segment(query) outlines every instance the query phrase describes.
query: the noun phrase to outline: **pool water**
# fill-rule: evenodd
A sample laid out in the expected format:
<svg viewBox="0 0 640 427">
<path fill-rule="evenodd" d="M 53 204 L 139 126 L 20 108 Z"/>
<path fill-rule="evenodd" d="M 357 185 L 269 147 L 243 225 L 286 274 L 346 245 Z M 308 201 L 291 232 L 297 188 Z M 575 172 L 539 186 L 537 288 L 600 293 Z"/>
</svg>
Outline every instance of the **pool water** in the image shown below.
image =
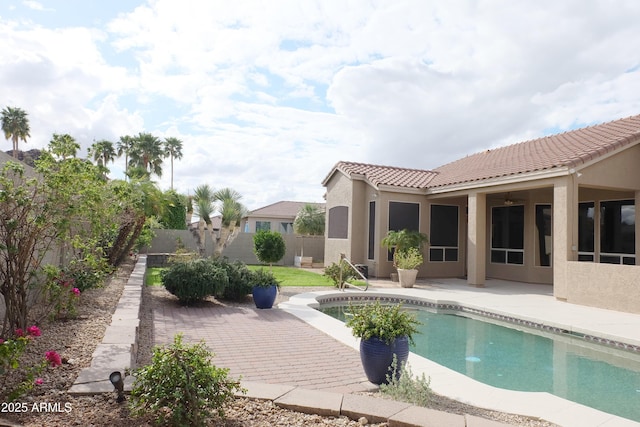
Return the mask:
<svg viewBox="0 0 640 427">
<path fill-rule="evenodd" d="M 455 315 L 433 313 L 422 309 L 416 311 L 417 318 L 421 322 L 420 333 L 414 336 L 415 344 L 410 351 L 483 383 L 500 388 L 519 391 L 544 392 L 606 412 L 640 422 L 640 355 L 608 348 L 568 336 L 541 335 Z M 347 306 L 321 308 L 322 312 L 344 321 Z"/>
</svg>

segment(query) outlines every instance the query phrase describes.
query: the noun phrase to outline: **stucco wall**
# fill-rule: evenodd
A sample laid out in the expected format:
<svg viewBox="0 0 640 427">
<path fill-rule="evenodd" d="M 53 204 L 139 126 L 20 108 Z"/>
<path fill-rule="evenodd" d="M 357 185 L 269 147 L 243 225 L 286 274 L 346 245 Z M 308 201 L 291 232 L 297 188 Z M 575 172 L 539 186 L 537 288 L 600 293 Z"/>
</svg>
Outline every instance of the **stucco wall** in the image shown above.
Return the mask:
<svg viewBox="0 0 640 427">
<path fill-rule="evenodd" d="M 640 267 L 634 266 L 606 264 L 574 261 L 567 263 L 567 302 L 595 307 L 640 314 Z"/>
<path fill-rule="evenodd" d="M 351 257 L 351 248 L 350 241 L 352 234 L 351 220 L 352 216 L 352 196 L 353 192 L 352 181 L 341 173 L 338 172 L 327 182 L 326 217 L 325 235 L 328 236 L 329 224 L 329 213 L 331 208 L 338 206 L 347 206 L 349 209 L 349 216 L 348 239 L 326 238 L 324 255 L 325 265 L 329 265 L 340 260 L 340 254 L 343 253 L 349 258 Z"/>
</svg>

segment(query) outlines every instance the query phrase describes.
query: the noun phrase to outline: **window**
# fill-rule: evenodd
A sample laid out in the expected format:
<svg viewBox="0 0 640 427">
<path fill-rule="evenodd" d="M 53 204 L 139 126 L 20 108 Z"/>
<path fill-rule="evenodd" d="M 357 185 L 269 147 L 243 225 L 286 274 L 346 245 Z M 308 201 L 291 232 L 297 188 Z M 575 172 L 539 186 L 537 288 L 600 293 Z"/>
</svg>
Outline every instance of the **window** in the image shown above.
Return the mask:
<svg viewBox="0 0 640 427">
<path fill-rule="evenodd" d="M 256 232 L 264 230 L 265 231 L 270 231 L 271 229 L 271 223 L 268 221 L 256 221 Z"/>
<path fill-rule="evenodd" d="M 420 205 L 418 203 L 400 202 L 389 202 L 389 222 L 388 231 L 400 231 L 404 229 L 412 231 L 419 231 L 419 209 Z M 393 261 L 393 255 L 392 251 L 388 251 L 388 261 Z"/>
<path fill-rule="evenodd" d="M 328 238 L 347 239 L 348 237 L 348 206 L 336 206 L 329 209 L 328 224 Z"/>
<path fill-rule="evenodd" d="M 369 204 L 369 215 L 368 222 L 369 220 L 368 229 L 368 259 L 372 261 L 375 257 L 375 240 L 376 242 L 375 235 L 375 208 L 376 204 L 373 200 Z"/>
<path fill-rule="evenodd" d="M 431 205 L 430 241 L 429 256 L 430 261 L 435 262 L 458 261 L 458 230 L 459 206 Z"/>
<path fill-rule="evenodd" d="M 621 200 L 617 201 L 606 201 L 600 203 L 600 263 L 608 263 L 635 265 L 635 211 L 634 200 Z"/>
<path fill-rule="evenodd" d="M 537 232 L 538 254 L 536 261 L 538 266 L 551 266 L 552 240 L 552 222 L 551 213 L 552 209 L 550 204 L 535 205 L 535 219 Z"/>
<path fill-rule="evenodd" d="M 292 234 L 294 231 L 292 222 L 281 222 L 280 225 L 279 232 L 282 234 Z"/>
<path fill-rule="evenodd" d="M 520 205 L 518 206 L 504 206 L 492 208 L 492 226 L 491 249 L 491 263 L 514 264 L 520 265 L 524 264 L 524 206 Z"/>
<path fill-rule="evenodd" d="M 579 225 L 578 242 L 578 261 L 592 262 L 595 260 L 594 247 L 594 229 L 595 231 L 594 222 L 595 206 L 594 202 L 584 202 L 579 203 L 578 218 Z"/>
</svg>

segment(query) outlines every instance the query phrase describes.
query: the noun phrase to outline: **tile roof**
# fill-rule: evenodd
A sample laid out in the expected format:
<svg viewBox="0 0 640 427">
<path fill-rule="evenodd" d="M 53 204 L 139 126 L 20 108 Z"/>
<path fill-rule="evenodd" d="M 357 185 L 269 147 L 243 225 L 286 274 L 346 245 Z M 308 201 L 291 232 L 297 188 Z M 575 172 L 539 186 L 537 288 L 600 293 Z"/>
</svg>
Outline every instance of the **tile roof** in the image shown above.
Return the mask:
<svg viewBox="0 0 640 427">
<path fill-rule="evenodd" d="M 304 206 L 311 202 L 284 201 L 280 201 L 257 209 L 250 212 L 247 216 L 274 217 L 295 217 Z M 323 209 L 325 205 L 322 203 L 310 203 L 318 206 Z"/>
<path fill-rule="evenodd" d="M 398 167 L 375 165 L 341 161 L 336 164 L 327 178 L 326 177 L 324 183 L 336 169 L 353 178 L 356 175 L 361 175 L 374 186 L 384 185 L 413 188 L 420 189 L 427 188 L 429 183 L 436 175 L 434 172 L 426 170 L 412 169 Z"/>
<path fill-rule="evenodd" d="M 572 168 L 593 160 L 605 154 L 640 140 L 640 115 L 626 118 L 507 146 L 474 154 L 437 168 L 433 170 L 439 175 L 430 183 L 430 187 L 438 187 L 487 179 L 553 169 L 561 167 Z"/>
</svg>

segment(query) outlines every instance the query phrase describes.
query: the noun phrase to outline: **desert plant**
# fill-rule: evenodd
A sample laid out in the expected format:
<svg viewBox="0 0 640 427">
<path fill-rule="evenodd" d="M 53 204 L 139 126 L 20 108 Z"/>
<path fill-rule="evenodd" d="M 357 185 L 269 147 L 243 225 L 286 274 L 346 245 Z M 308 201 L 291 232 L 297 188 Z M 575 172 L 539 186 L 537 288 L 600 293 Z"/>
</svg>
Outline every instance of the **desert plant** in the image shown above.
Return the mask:
<svg viewBox="0 0 640 427">
<path fill-rule="evenodd" d="M 431 399 L 430 379 L 426 377 L 424 373 L 418 377 L 414 375 L 408 362 L 405 363 L 398 367 L 397 357 L 394 355 L 390 374 L 387 374 L 387 383 L 380 384 L 380 392 L 385 395 L 394 400 L 409 403 L 414 405 L 426 407 Z"/>
<path fill-rule="evenodd" d="M 396 251 L 395 255 L 396 267 L 400 269 L 409 269 L 407 270 L 415 269 L 423 263 L 423 256 L 419 249 L 415 247 L 411 247 L 400 251 Z"/>
<path fill-rule="evenodd" d="M 237 260 L 232 263 L 225 257 L 224 257 L 214 259 L 214 263 L 225 270 L 229 279 L 227 286 L 225 288 L 221 298 L 229 300 L 241 300 L 251 293 L 253 284 L 252 283 L 252 273 L 243 262 Z"/>
<path fill-rule="evenodd" d="M 368 303 L 360 306 L 350 305 L 350 311 L 352 316 L 347 319 L 346 326 L 352 328 L 353 335 L 364 340 L 372 338 L 377 338 L 388 344 L 392 342 L 395 338 L 406 336 L 412 344 L 413 342 L 413 334 L 418 332 L 417 327 L 420 323 L 413 313 L 402 309 L 402 304 L 386 305 L 381 304 L 379 299 L 372 303 Z"/>
<path fill-rule="evenodd" d="M 344 260 L 341 260 L 340 263 L 333 263 L 329 266 L 325 267 L 323 275 L 330 278 L 333 282 L 336 287 L 340 287 L 343 283 L 359 277 L 359 275 L 351 265 Z"/>
<path fill-rule="evenodd" d="M 266 270 L 264 268 L 260 268 L 251 272 L 251 286 L 265 287 L 269 287 L 275 285 L 279 290 L 280 286 L 280 282 L 276 278 L 272 271 Z"/>
<path fill-rule="evenodd" d="M 256 233 L 253 238 L 254 244 L 254 252 L 259 261 L 262 263 L 271 265 L 279 261 L 283 258 L 286 249 L 284 240 L 281 234 L 273 231 L 261 230 Z"/>
<path fill-rule="evenodd" d="M 156 422 L 176 426 L 202 426 L 214 415 L 224 417 L 224 405 L 233 400 L 235 391 L 246 392 L 240 386 L 239 380 L 228 379 L 228 369 L 215 367 L 211 362 L 213 354 L 209 352 L 204 341 L 194 345 L 182 344 L 182 334 L 174 336 L 173 345 L 154 348 L 151 364 L 134 371 L 135 380 L 131 391 L 130 406 L 134 415 L 142 416 L 152 414 Z"/>
<path fill-rule="evenodd" d="M 162 271 L 161 276 L 163 284 L 167 290 L 178 298 L 181 304 L 186 305 L 190 305 L 196 302 L 204 300 L 207 296 L 218 296 L 222 295 L 229 280 L 225 269 L 215 265 L 211 260 L 203 259 L 174 264 L 166 270 Z"/>
<path fill-rule="evenodd" d="M 393 253 L 394 266 L 397 267 L 396 260 L 396 255 L 397 253 L 413 247 L 422 250 L 424 244 L 428 242 L 428 238 L 426 234 L 417 231 L 413 231 L 406 229 L 398 231 L 390 230 L 386 236 L 382 239 L 381 244 Z"/>
</svg>

